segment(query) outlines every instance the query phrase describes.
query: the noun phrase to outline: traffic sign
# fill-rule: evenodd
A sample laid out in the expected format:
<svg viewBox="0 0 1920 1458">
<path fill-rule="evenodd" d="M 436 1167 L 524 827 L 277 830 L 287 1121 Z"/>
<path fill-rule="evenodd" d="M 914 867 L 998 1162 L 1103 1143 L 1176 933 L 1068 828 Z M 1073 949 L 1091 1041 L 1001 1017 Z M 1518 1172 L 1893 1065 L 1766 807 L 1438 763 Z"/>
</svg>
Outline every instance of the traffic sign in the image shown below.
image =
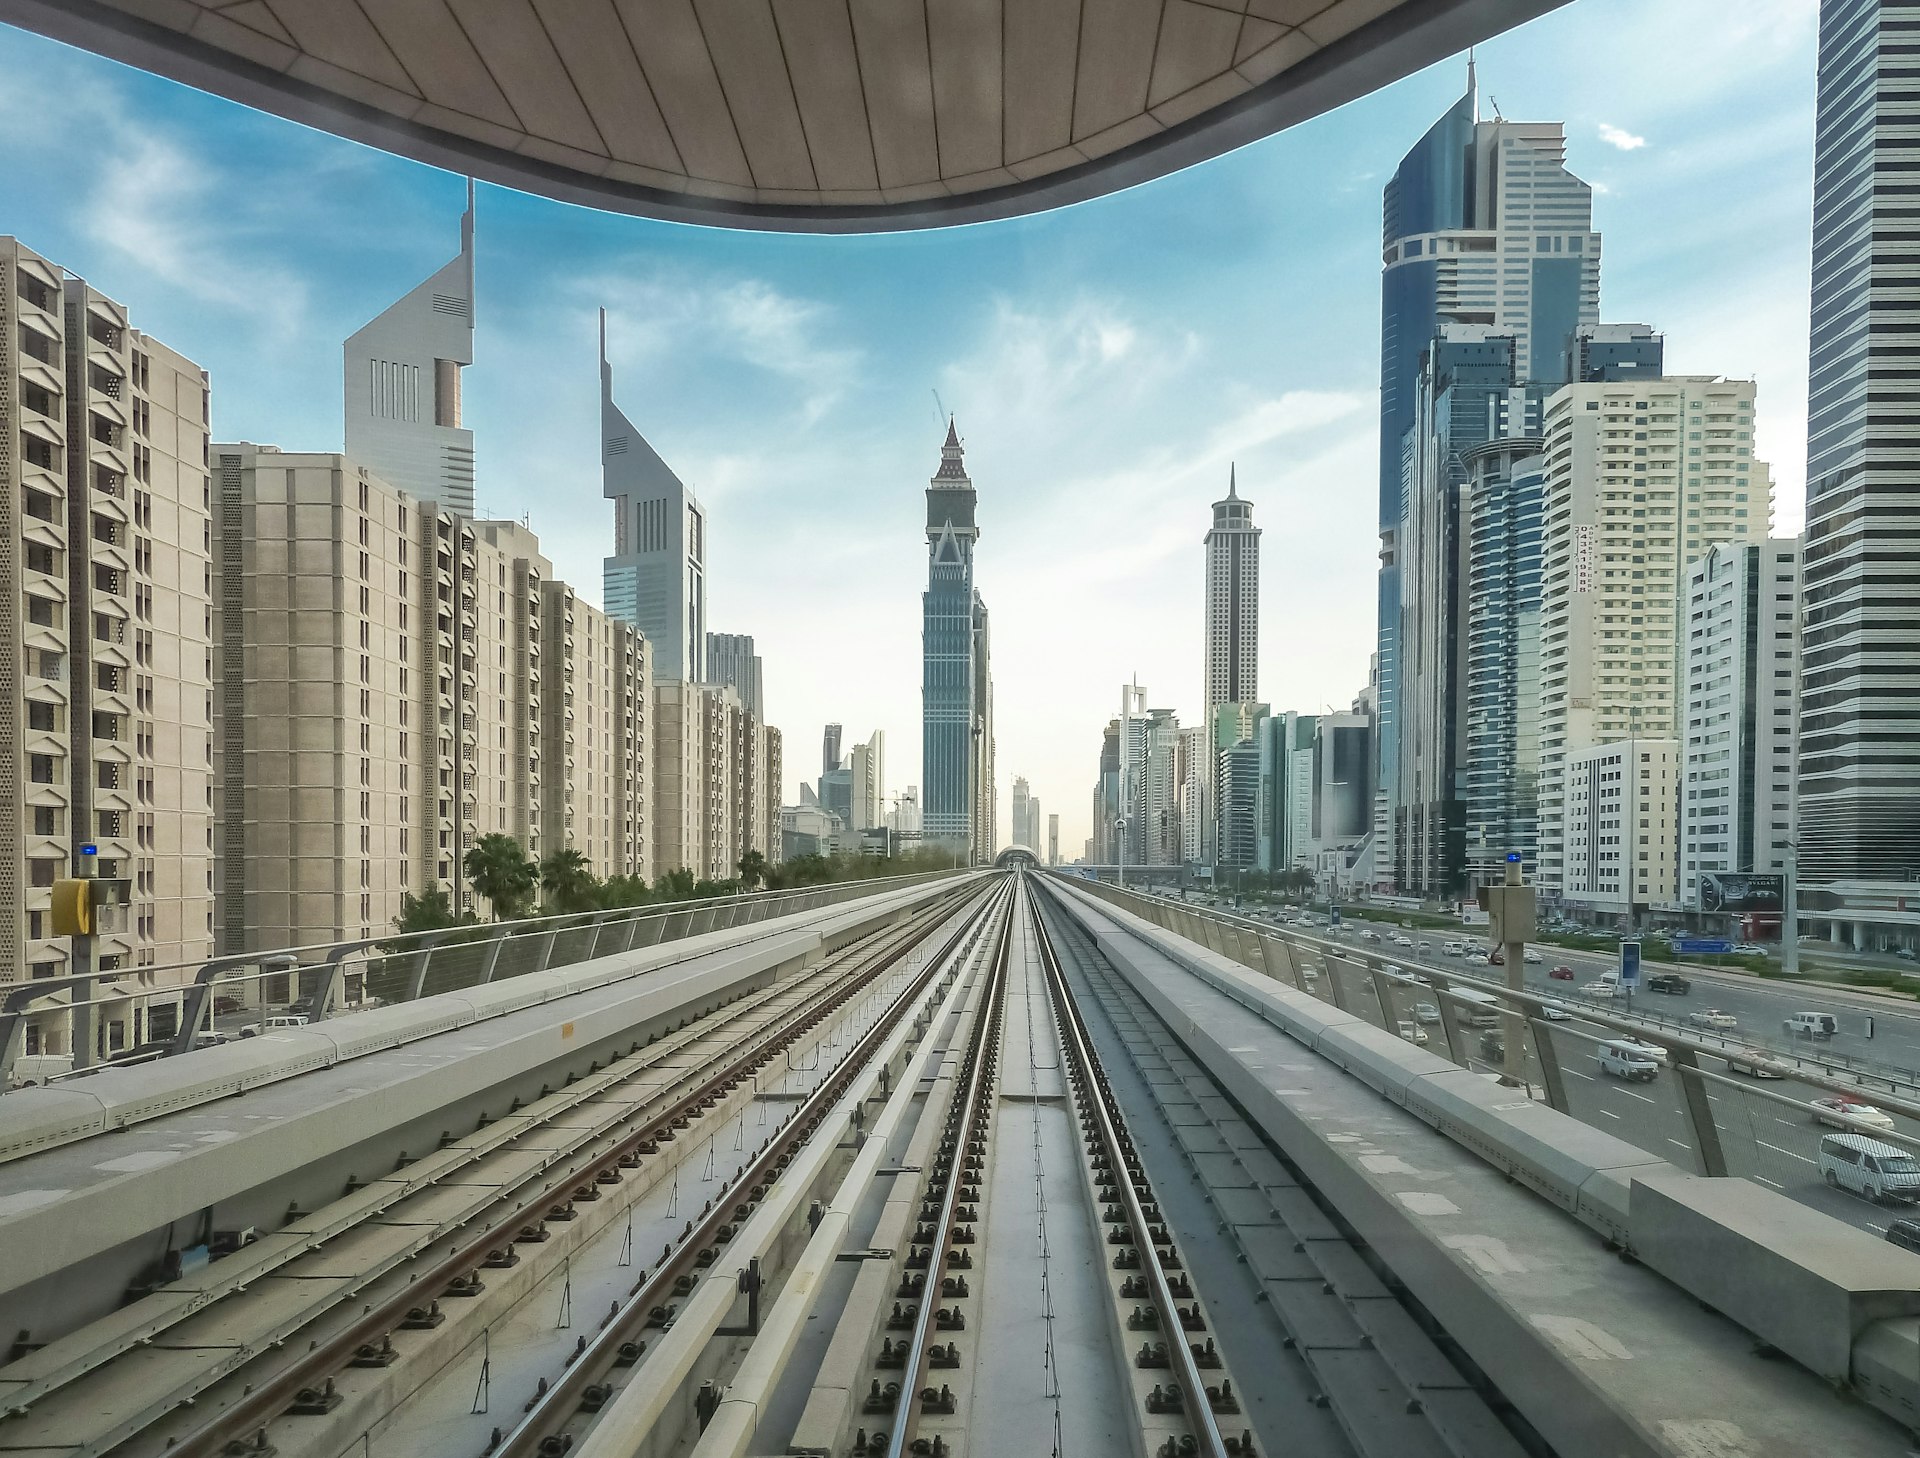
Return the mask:
<svg viewBox="0 0 1920 1458">
<path fill-rule="evenodd" d="M 1671 944 L 1675 954 L 1696 955 L 1720 955 L 1730 953 L 1734 950 L 1734 944 L 1730 940 L 1709 938 L 1674 938 Z"/>
<path fill-rule="evenodd" d="M 1619 944 L 1620 962 L 1618 980 L 1622 989 L 1630 993 L 1639 989 L 1641 980 L 1641 943 L 1636 940 L 1622 940 Z"/>
</svg>

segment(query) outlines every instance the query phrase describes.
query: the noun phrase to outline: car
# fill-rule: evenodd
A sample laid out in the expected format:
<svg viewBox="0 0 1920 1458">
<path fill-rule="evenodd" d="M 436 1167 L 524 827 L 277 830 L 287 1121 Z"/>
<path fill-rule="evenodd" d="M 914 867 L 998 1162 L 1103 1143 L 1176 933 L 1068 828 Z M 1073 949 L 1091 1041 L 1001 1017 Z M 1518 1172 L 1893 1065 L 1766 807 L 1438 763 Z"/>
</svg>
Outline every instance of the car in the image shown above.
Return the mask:
<svg viewBox="0 0 1920 1458">
<path fill-rule="evenodd" d="M 1890 1243 L 1910 1251 L 1920 1252 L 1920 1221 L 1908 1219 L 1896 1219 L 1889 1222 L 1883 1237 Z"/>
<path fill-rule="evenodd" d="M 1604 1073 L 1630 1081 L 1652 1081 L 1659 1073 L 1660 1064 L 1638 1040 L 1622 1038 L 1602 1043 L 1599 1055 L 1600 1066 Z"/>
<path fill-rule="evenodd" d="M 1463 959 L 1468 965 L 1479 966 L 1492 965 L 1491 959 L 1486 955 L 1479 953 L 1469 953 Z"/>
<path fill-rule="evenodd" d="M 1691 981 L 1683 976 L 1671 973 L 1659 973 L 1648 977 L 1645 984 L 1648 991 L 1672 995 L 1687 995 L 1691 989 Z"/>
<path fill-rule="evenodd" d="M 1920 1166 L 1910 1152 L 1857 1133 L 1825 1135 L 1820 1142 L 1818 1168 L 1826 1184 L 1833 1189 L 1846 1189 L 1876 1201 L 1897 1200 L 1911 1202 L 1920 1192 Z"/>
<path fill-rule="evenodd" d="M 1429 1040 L 1429 1036 L 1415 1021 L 1401 1020 L 1397 1023 L 1398 1034 L 1401 1038 L 1418 1046 L 1425 1046 Z"/>
<path fill-rule="evenodd" d="M 1437 1006 L 1430 1002 L 1421 1002 L 1415 1005 L 1415 1018 L 1418 1023 L 1428 1025 L 1438 1024 L 1441 1020 L 1441 1015 Z"/>
<path fill-rule="evenodd" d="M 1920 953 L 1911 947 L 1902 947 L 1895 950 L 1893 954 L 1896 958 L 1910 962 L 1920 961 Z"/>
<path fill-rule="evenodd" d="M 1544 959 L 1542 954 L 1536 949 L 1529 947 L 1524 951 L 1523 958 L 1524 962 L 1530 965 L 1542 963 Z"/>
<path fill-rule="evenodd" d="M 1467 948 L 1465 943 L 1456 940 L 1443 943 L 1440 950 L 1445 956 L 1456 957 L 1465 955 Z"/>
<path fill-rule="evenodd" d="M 1548 1002 L 1541 1005 L 1540 1015 L 1548 1021 L 1567 1021 L 1572 1019 L 1573 1013 L 1561 1004 Z"/>
<path fill-rule="evenodd" d="M 1548 977 L 1553 980 L 1573 982 L 1575 975 L 1571 967 L 1564 965 L 1557 965 L 1550 969 Z"/>
<path fill-rule="evenodd" d="M 1624 995 L 1625 991 L 1613 974 L 1606 974 L 1599 978 L 1583 985 L 1579 988 L 1580 994 L 1591 997 L 1605 997 L 1609 998 Z"/>
<path fill-rule="evenodd" d="M 1749 1049 L 1727 1055 L 1725 1061 L 1728 1072 L 1745 1074 L 1756 1079 L 1784 1079 L 1793 1071 L 1789 1065 L 1758 1050 Z"/>
<path fill-rule="evenodd" d="M 1811 1101 L 1816 1123 L 1842 1129 L 1850 1128 L 1849 1120 L 1890 1131 L 1896 1128 L 1894 1120 L 1883 1110 L 1845 1095 L 1832 1095 Z"/>
<path fill-rule="evenodd" d="M 1717 1008 L 1711 1008 L 1687 1014 L 1686 1023 L 1691 1026 L 1723 1031 L 1737 1030 L 1739 1025 L 1736 1017 Z"/>
<path fill-rule="evenodd" d="M 1837 1032 L 1837 1020 L 1833 1015 L 1808 1011 L 1799 1011 L 1783 1020 L 1783 1030 L 1790 1038 L 1807 1038 L 1811 1039 L 1830 1038 Z"/>
<path fill-rule="evenodd" d="M 1414 944 L 1412 939 L 1403 935 L 1396 935 L 1393 939 L 1393 944 L 1399 947 L 1411 948 Z"/>
<path fill-rule="evenodd" d="M 1420 941 L 1417 946 L 1416 951 L 1424 954 L 1433 952 L 1432 943 L 1428 941 Z"/>
<path fill-rule="evenodd" d="M 1669 1051 L 1663 1046 L 1630 1036 L 1622 1035 L 1610 1040 L 1615 1044 L 1628 1048 L 1638 1050 L 1640 1054 L 1654 1061 L 1657 1065 L 1664 1066 L 1669 1062 Z"/>
<path fill-rule="evenodd" d="M 1506 1056 L 1506 1045 L 1504 1035 L 1499 1031 L 1490 1031 L 1482 1034 L 1478 1042 L 1478 1053 L 1480 1058 L 1488 1063 L 1504 1064 Z"/>
<path fill-rule="evenodd" d="M 1504 950 L 1496 947 L 1485 953 L 1483 959 L 1487 965 L 1505 966 Z"/>
</svg>

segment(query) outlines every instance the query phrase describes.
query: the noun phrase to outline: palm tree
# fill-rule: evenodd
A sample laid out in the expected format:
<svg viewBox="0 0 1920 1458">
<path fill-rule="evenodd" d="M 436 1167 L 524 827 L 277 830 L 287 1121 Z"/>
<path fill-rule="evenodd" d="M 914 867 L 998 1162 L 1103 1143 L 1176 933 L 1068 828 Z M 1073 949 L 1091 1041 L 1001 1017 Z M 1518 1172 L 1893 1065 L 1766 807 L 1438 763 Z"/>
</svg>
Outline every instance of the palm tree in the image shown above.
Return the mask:
<svg viewBox="0 0 1920 1458">
<path fill-rule="evenodd" d="M 739 859 L 738 868 L 741 881 L 746 889 L 752 890 L 767 876 L 768 864 L 764 855 L 758 849 L 750 849 Z"/>
<path fill-rule="evenodd" d="M 466 856 L 462 867 L 475 892 L 489 902 L 496 921 L 511 919 L 521 910 L 537 884 L 538 872 L 519 843 L 510 836 L 494 833 L 479 837 Z"/>
<path fill-rule="evenodd" d="M 579 849 L 569 846 L 551 851 L 538 866 L 539 885 L 545 894 L 548 909 L 560 912 L 575 912 L 589 909 L 595 904 L 598 882 L 591 872 L 588 860 Z"/>
</svg>

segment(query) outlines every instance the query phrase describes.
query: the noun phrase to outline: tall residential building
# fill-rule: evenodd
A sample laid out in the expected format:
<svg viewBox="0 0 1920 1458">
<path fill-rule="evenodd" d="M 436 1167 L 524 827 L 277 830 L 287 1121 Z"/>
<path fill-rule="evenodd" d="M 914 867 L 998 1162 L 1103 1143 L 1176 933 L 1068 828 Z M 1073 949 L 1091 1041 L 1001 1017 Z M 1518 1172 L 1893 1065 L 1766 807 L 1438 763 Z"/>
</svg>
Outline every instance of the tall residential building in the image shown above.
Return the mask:
<svg viewBox="0 0 1920 1458">
<path fill-rule="evenodd" d="M 822 773 L 830 772 L 841 767 L 842 759 L 841 750 L 843 726 L 838 723 L 824 725 L 822 745 Z"/>
<path fill-rule="evenodd" d="M 1753 382 L 1699 377 L 1662 377 L 1635 381 L 1570 384 L 1549 400 L 1545 422 L 1540 690 L 1539 884 L 1548 896 L 1572 885 L 1567 766 L 1577 751 L 1634 738 L 1678 741 L 1683 729 L 1688 567 L 1716 543 L 1750 543 L 1766 536 L 1771 488 L 1766 466 L 1753 458 Z"/>
<path fill-rule="evenodd" d="M 292 452 L 241 442 L 211 447 L 217 504 L 215 635 L 219 644 L 214 768 L 219 952 L 234 953 L 377 935 L 391 927 L 405 897 L 440 889 L 460 903 L 460 817 L 454 801 L 456 719 L 478 716 L 452 659 L 462 626 L 454 621 L 453 587 L 461 572 L 438 528 L 457 519 L 417 501 L 339 454 Z"/>
<path fill-rule="evenodd" d="M 1258 697 L 1259 530 L 1252 523 L 1252 504 L 1237 497 L 1237 474 L 1230 468 L 1229 494 L 1213 504 L 1213 523 L 1204 540 L 1207 562 L 1206 617 L 1206 662 L 1203 713 L 1205 722 L 1211 722 L 1216 705 L 1254 702 Z"/>
<path fill-rule="evenodd" d="M 1047 819 L 1048 835 L 1045 856 L 1045 865 L 1056 866 L 1060 864 L 1059 855 L 1059 815 L 1050 813 Z"/>
<path fill-rule="evenodd" d="M 1103 732 L 1096 781 L 1092 797 L 1093 855 L 1095 864 L 1113 864 L 1118 862 L 1123 848 L 1119 839 L 1119 822 L 1122 814 L 1120 737 L 1121 729 L 1120 720 L 1110 720 Z"/>
<path fill-rule="evenodd" d="M 1856 947 L 1920 946 L 1920 666 L 1915 624 L 1920 615 L 1920 385 L 1911 367 L 1920 332 L 1912 302 L 1920 271 L 1914 200 L 1895 185 L 1920 167 L 1920 92 L 1913 84 L 1912 48 L 1920 42 L 1920 4 L 1883 0 L 1822 0 L 1815 164 L 1797 874 L 1810 931 Z"/>
<path fill-rule="evenodd" d="M 1141 860 L 1148 865 L 1179 865 L 1183 859 L 1183 844 L 1180 814 L 1180 796 L 1183 773 L 1181 757 L 1181 730 L 1175 711 L 1156 708 L 1149 713 L 1145 731 L 1138 800 L 1141 817 Z"/>
<path fill-rule="evenodd" d="M 923 596 L 923 830 L 926 837 L 945 844 L 968 861 L 979 862 L 994 855 L 993 754 L 990 662 L 987 611 L 974 585 L 974 552 L 979 534 L 976 518 L 977 494 L 964 466 L 964 450 L 951 419 L 940 462 L 927 490 L 928 587 Z"/>
<path fill-rule="evenodd" d="M 1219 759 L 1219 834 L 1217 864 L 1223 867 L 1252 869 L 1257 866 L 1260 753 L 1256 740 L 1244 739 L 1221 753 Z"/>
<path fill-rule="evenodd" d="M 762 743 L 761 753 L 765 771 L 765 781 L 760 811 L 764 824 L 764 844 L 761 852 L 770 862 L 782 859 L 783 849 L 781 823 L 784 780 L 783 735 L 777 727 L 763 724 L 761 730 Z"/>
<path fill-rule="evenodd" d="M 709 681 L 733 687 L 744 707 L 759 720 L 765 721 L 763 690 L 763 665 L 751 635 L 707 633 L 707 676 Z"/>
<path fill-rule="evenodd" d="M 614 503 L 614 553 L 604 561 L 604 607 L 610 615 L 639 629 L 652 645 L 655 680 L 707 681 L 706 510 L 614 401 L 606 341 L 606 311 L 600 311 L 600 355 L 603 495 Z"/>
<path fill-rule="evenodd" d="M 1689 567 L 1679 903 L 1688 910 L 1715 910 L 1701 898 L 1701 877 L 1716 874 L 1786 874 L 1794 823 L 1794 778 L 1798 752 L 1800 539 L 1775 539 L 1741 545 L 1716 544 Z"/>
<path fill-rule="evenodd" d="M 1030 789 L 1028 781 L 1023 777 L 1015 777 L 1013 784 L 1011 802 L 1012 842 L 1030 849 L 1037 849 L 1036 845 L 1026 838 L 1030 818 L 1029 813 Z"/>
<path fill-rule="evenodd" d="M 1476 885 L 1494 880 L 1508 853 L 1517 852 L 1529 878 L 1537 866 L 1542 538 L 1543 440 L 1536 436 L 1490 441 L 1463 455 L 1468 477 L 1463 512 L 1465 649 L 1462 723 L 1466 753 L 1462 764 L 1463 844 L 1467 881 Z"/>
<path fill-rule="evenodd" d="M 1376 858 L 1386 868 L 1404 859 L 1392 842 L 1397 818 L 1393 801 L 1400 784 L 1402 571 L 1403 467 L 1416 417 L 1422 357 L 1445 322 L 1488 325 L 1514 340 L 1514 374 L 1521 381 L 1553 386 L 1569 379 L 1568 348 L 1578 327 L 1598 320 L 1600 237 L 1591 227 L 1591 189 L 1565 167 L 1565 137 L 1561 124 L 1480 120 L 1472 66 L 1465 93 L 1405 156 L 1384 191 L 1379 489 L 1378 678 Z"/>
<path fill-rule="evenodd" d="M 593 607 L 564 582 L 546 581 L 540 587 L 541 626 L 538 666 L 541 735 L 537 750 L 543 852 L 569 847 L 582 851 L 597 876 L 628 875 L 650 880 L 657 874 L 653 856 L 655 773 L 654 699 L 649 642 L 640 632 Z"/>
<path fill-rule="evenodd" d="M 461 370 L 473 360 L 474 318 L 474 201 L 469 181 L 467 209 L 461 220 L 459 254 L 347 340 L 344 347 L 345 454 L 382 480 L 413 498 L 470 517 L 474 514 L 475 462 L 472 432 L 462 426 Z"/>
<path fill-rule="evenodd" d="M 1564 858 L 1560 867 L 1559 893 L 1565 907 L 1604 917 L 1630 918 L 1651 907 L 1673 907 L 1677 901 L 1679 853 L 1678 812 L 1680 745 L 1672 738 L 1628 738 L 1619 741 L 1585 746 L 1567 753 L 1562 766 L 1564 805 Z"/>
<path fill-rule="evenodd" d="M 1181 839 L 1180 859 L 1188 865 L 1203 864 L 1209 839 L 1205 826 L 1208 809 L 1212 799 L 1209 789 L 1212 779 L 1213 758 L 1209 752 L 1210 731 L 1206 725 L 1181 728 L 1178 739 L 1179 797 L 1178 809 Z"/>
<path fill-rule="evenodd" d="M 110 996 L 137 970 L 202 960 L 211 953 L 208 569 L 211 508 L 205 462 L 209 380 L 199 366 L 131 326 L 127 310 L 10 237 L 0 237 L 0 605 L 0 723 L 14 768 L 0 788 L 0 984 L 72 973 L 68 942 L 49 935 L 52 881 L 81 872 L 80 845 L 98 845 L 92 873 L 131 882 L 125 930 L 96 938 L 97 993 Z M 178 996 L 150 994 L 187 980 L 172 972 L 135 976 L 140 996 L 107 1005 L 96 1017 L 96 1057 L 172 1031 Z M 28 1020 L 27 1052 L 71 1054 L 67 1015 L 55 1010 Z"/>
<path fill-rule="evenodd" d="M 885 826 L 885 763 L 884 732 L 876 730 L 866 743 L 854 745 L 848 756 L 849 828 L 856 832 Z"/>
</svg>

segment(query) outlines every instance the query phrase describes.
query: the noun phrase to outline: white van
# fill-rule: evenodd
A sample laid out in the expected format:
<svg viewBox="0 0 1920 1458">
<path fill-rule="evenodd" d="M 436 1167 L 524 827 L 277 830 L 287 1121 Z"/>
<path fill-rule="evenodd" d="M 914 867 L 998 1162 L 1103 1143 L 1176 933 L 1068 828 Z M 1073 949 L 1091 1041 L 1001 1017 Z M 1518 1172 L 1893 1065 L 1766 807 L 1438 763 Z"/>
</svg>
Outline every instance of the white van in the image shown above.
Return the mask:
<svg viewBox="0 0 1920 1458">
<path fill-rule="evenodd" d="M 1651 1081 L 1658 1075 L 1659 1063 L 1640 1045 L 1630 1041 L 1607 1041 L 1601 1045 L 1599 1060 L 1602 1072 L 1631 1081 Z"/>
<path fill-rule="evenodd" d="M 1800 1011 L 1792 1014 L 1783 1021 L 1783 1030 L 1788 1037 L 1815 1039 L 1831 1038 L 1837 1030 L 1837 1020 L 1833 1015 L 1808 1011 Z"/>
<path fill-rule="evenodd" d="M 1474 989 L 1453 990 L 1456 1019 L 1461 1026 L 1472 1028 L 1494 1027 L 1500 1020 L 1501 1004 L 1490 994 Z"/>
<path fill-rule="evenodd" d="M 1842 1133 L 1823 1136 L 1820 1142 L 1818 1164 L 1822 1176 L 1829 1187 L 1845 1189 L 1877 1201 L 1889 1199 L 1911 1201 L 1920 1195 L 1920 1163 L 1907 1151 L 1861 1134 Z"/>
<path fill-rule="evenodd" d="M 1456 940 L 1444 943 L 1441 948 L 1443 954 L 1449 956 L 1462 956 L 1466 950 L 1466 944 Z"/>
<path fill-rule="evenodd" d="M 267 1018 L 265 1026 L 269 1031 L 291 1029 L 309 1026 L 310 1020 L 306 1015 L 279 1015 Z"/>
</svg>

